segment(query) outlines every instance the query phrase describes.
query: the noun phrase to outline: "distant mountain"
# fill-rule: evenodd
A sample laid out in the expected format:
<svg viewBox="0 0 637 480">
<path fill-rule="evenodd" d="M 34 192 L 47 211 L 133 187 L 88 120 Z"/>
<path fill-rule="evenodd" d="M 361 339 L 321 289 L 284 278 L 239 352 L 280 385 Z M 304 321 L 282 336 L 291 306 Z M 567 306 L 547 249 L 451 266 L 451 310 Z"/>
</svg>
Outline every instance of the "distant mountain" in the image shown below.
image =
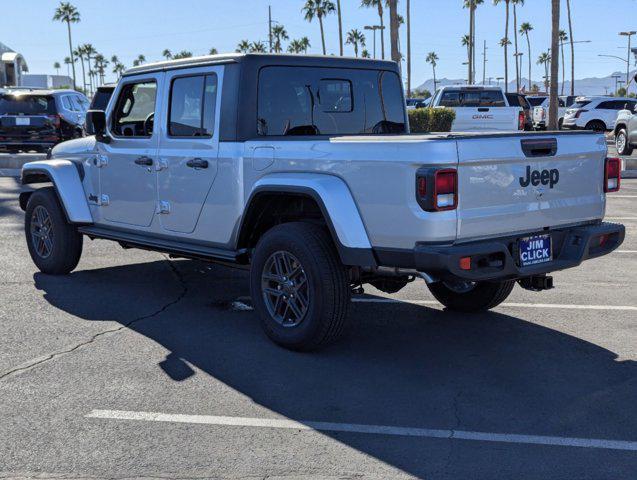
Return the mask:
<svg viewBox="0 0 637 480">
<path fill-rule="evenodd" d="M 620 80 L 625 80 L 625 72 L 615 72 L 608 76 L 600 78 L 596 77 L 580 79 L 576 79 L 575 84 L 575 95 L 603 95 L 612 93 L 615 89 L 615 80 L 612 75 L 621 75 Z M 453 79 L 443 78 L 437 80 L 437 86 L 464 84 L 466 80 L 460 79 Z M 433 93 L 434 88 L 433 79 L 429 79 L 416 88 L 421 89 L 425 88 Z M 564 84 L 564 94 L 570 94 L 570 81 L 567 80 Z M 509 82 L 509 92 L 515 91 L 516 85 L 515 78 Z M 524 76 L 521 80 L 521 86 L 527 86 L 528 92 L 528 79 Z M 637 92 L 637 86 L 633 82 L 629 88 L 629 92 Z M 540 90 L 544 90 L 543 82 L 539 81 L 532 82 L 539 86 Z M 631 79 L 637 72 L 637 70 L 631 73 Z M 559 91 L 563 91 L 561 81 Z M 496 85 L 496 81 L 492 81 L 492 85 Z"/>
</svg>

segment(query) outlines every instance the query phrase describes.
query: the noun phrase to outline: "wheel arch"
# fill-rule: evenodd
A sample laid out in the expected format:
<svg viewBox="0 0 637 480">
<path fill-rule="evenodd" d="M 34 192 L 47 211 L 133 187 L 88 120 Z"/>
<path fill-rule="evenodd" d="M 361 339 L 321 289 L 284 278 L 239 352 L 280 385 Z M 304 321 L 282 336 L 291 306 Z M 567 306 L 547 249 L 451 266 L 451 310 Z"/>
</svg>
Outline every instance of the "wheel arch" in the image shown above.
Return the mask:
<svg viewBox="0 0 637 480">
<path fill-rule="evenodd" d="M 322 174 L 284 174 L 265 177 L 256 182 L 248 198 L 237 236 L 237 250 L 253 248 L 262 234 L 274 225 L 291 221 L 323 222 L 328 230 L 343 264 L 353 266 L 366 266 L 375 267 L 377 263 L 363 222 L 352 195 L 344 181 L 335 176 Z"/>
<path fill-rule="evenodd" d="M 617 123 L 615 126 L 614 130 L 614 134 L 617 135 L 621 129 L 627 129 L 627 125 L 623 123 Z"/>
<path fill-rule="evenodd" d="M 89 224 L 93 222 L 82 184 L 83 173 L 80 166 L 68 160 L 45 160 L 27 163 L 22 167 L 21 178 L 21 183 L 25 185 L 45 183 L 52 183 L 55 191 L 63 208 L 67 221 L 76 224 Z M 20 207 L 24 210 L 32 192 L 21 192 L 19 199 Z"/>
</svg>

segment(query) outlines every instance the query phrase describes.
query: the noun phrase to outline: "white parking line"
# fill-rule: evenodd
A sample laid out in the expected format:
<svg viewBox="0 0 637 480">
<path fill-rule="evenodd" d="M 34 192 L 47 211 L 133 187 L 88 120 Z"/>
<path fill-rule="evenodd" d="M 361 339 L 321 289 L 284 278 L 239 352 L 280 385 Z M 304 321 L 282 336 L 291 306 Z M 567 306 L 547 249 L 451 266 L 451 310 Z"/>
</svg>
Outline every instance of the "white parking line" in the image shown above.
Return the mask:
<svg viewBox="0 0 637 480">
<path fill-rule="evenodd" d="M 623 253 L 632 254 L 637 253 L 637 250 L 615 250 L 614 254 L 615 253 Z"/>
<path fill-rule="evenodd" d="M 637 198 L 637 195 L 616 195 L 610 194 L 612 195 L 608 195 L 607 198 Z"/>
<path fill-rule="evenodd" d="M 305 421 L 301 422 L 287 419 L 279 419 L 199 415 L 172 414 L 160 413 L 111 410 L 94 410 L 85 416 L 91 418 L 140 421 L 182 423 L 262 428 L 342 432 L 399 436 L 452 439 L 508 443 L 592 448 L 631 451 L 637 451 L 637 442 L 631 441 L 568 437 L 497 433 L 443 429 L 433 429 L 361 424 Z"/>
<path fill-rule="evenodd" d="M 620 220 L 618 221 L 625 220 L 637 220 L 637 217 L 604 217 L 604 220 Z"/>
<path fill-rule="evenodd" d="M 631 311 L 637 311 L 637 306 L 598 305 L 559 304 L 524 303 L 509 303 L 501 303 L 498 307 L 522 308 L 564 309 L 583 310 L 608 310 Z M 352 298 L 352 302 L 359 303 L 407 303 L 419 305 L 440 305 L 439 302 L 432 300 L 416 300 L 384 298 Z"/>
</svg>

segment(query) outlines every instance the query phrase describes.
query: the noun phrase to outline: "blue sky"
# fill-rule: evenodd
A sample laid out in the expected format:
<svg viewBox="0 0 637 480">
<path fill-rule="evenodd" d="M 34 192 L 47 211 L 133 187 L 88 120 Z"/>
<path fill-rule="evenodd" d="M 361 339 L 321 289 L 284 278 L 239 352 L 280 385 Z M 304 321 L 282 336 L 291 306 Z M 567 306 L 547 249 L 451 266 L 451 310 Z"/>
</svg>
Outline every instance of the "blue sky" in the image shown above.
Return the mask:
<svg viewBox="0 0 637 480">
<path fill-rule="evenodd" d="M 221 52 L 233 51 L 240 39 L 267 40 L 267 6 L 272 5 L 273 18 L 284 24 L 291 38 L 309 36 L 312 45 L 311 52 L 320 52 L 319 24 L 304 21 L 301 11 L 304 0 L 176 0 L 71 0 L 81 12 L 81 23 L 73 26 L 74 42 L 90 42 L 108 58 L 115 53 L 129 67 L 137 54 L 144 54 L 149 61 L 158 60 L 164 48 L 177 51 L 185 49 L 202 55 L 214 46 Z M 625 70 L 625 63 L 608 58 L 599 58 L 598 54 L 626 56 L 626 39 L 617 35 L 620 30 L 637 30 L 637 0 L 571 0 L 574 20 L 574 36 L 576 40 L 591 40 L 590 44 L 576 45 L 576 77 L 606 76 L 614 71 Z M 438 77 L 459 78 L 466 76 L 465 50 L 460 43 L 461 36 L 468 32 L 468 11 L 461 8 L 462 0 L 412 0 L 412 34 L 413 84 L 417 85 L 431 77 L 431 68 L 423 60 L 429 51 L 436 51 L 439 57 Z M 62 62 L 68 51 L 65 25 L 50 21 L 57 2 L 52 0 L 24 0 L 10 2 L 11 8 L 0 8 L 4 16 L 0 33 L 0 41 L 25 55 L 32 73 L 55 73 L 52 67 L 54 60 Z M 477 10 L 477 44 L 481 55 L 483 39 L 487 41 L 488 53 L 487 76 L 503 76 L 503 51 L 497 44 L 504 35 L 504 5 L 493 6 L 491 0 L 487 0 Z M 526 0 L 526 5 L 518 10 L 518 23 L 528 21 L 535 27 L 531 37 L 534 78 L 540 76 L 540 67 L 534 64 L 540 52 L 548 47 L 550 36 L 550 0 Z M 360 0 L 342 0 L 344 29 L 359 28 L 378 21 L 375 10 L 359 8 Z M 326 18 L 326 36 L 328 53 L 339 51 L 336 15 Z M 522 40 L 520 46 L 527 71 L 526 43 Z M 566 13 L 563 5 L 563 25 L 566 26 Z M 478 78 L 482 77 L 482 67 L 479 61 Z M 353 55 L 352 46 L 346 46 L 346 52 Z M 371 52 L 372 38 L 368 36 L 368 47 Z M 402 13 L 405 1 L 398 3 Z"/>
</svg>

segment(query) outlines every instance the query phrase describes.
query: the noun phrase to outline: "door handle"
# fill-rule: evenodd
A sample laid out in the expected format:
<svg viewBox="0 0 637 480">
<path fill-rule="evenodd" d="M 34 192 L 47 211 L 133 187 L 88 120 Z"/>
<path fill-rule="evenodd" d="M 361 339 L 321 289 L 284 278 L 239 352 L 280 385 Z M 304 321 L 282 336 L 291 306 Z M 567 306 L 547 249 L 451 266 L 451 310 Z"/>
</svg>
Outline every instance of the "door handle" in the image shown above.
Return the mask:
<svg viewBox="0 0 637 480">
<path fill-rule="evenodd" d="M 153 165 L 153 161 L 150 157 L 142 156 L 137 158 L 134 162 L 138 165 L 145 166 L 151 166 Z"/>
<path fill-rule="evenodd" d="M 186 162 L 186 166 L 191 168 L 200 169 L 204 169 L 208 168 L 208 161 L 200 158 L 196 158 L 189 160 Z"/>
<path fill-rule="evenodd" d="M 478 110 L 480 112 L 488 112 L 490 109 L 486 107 L 479 107 Z"/>
</svg>

